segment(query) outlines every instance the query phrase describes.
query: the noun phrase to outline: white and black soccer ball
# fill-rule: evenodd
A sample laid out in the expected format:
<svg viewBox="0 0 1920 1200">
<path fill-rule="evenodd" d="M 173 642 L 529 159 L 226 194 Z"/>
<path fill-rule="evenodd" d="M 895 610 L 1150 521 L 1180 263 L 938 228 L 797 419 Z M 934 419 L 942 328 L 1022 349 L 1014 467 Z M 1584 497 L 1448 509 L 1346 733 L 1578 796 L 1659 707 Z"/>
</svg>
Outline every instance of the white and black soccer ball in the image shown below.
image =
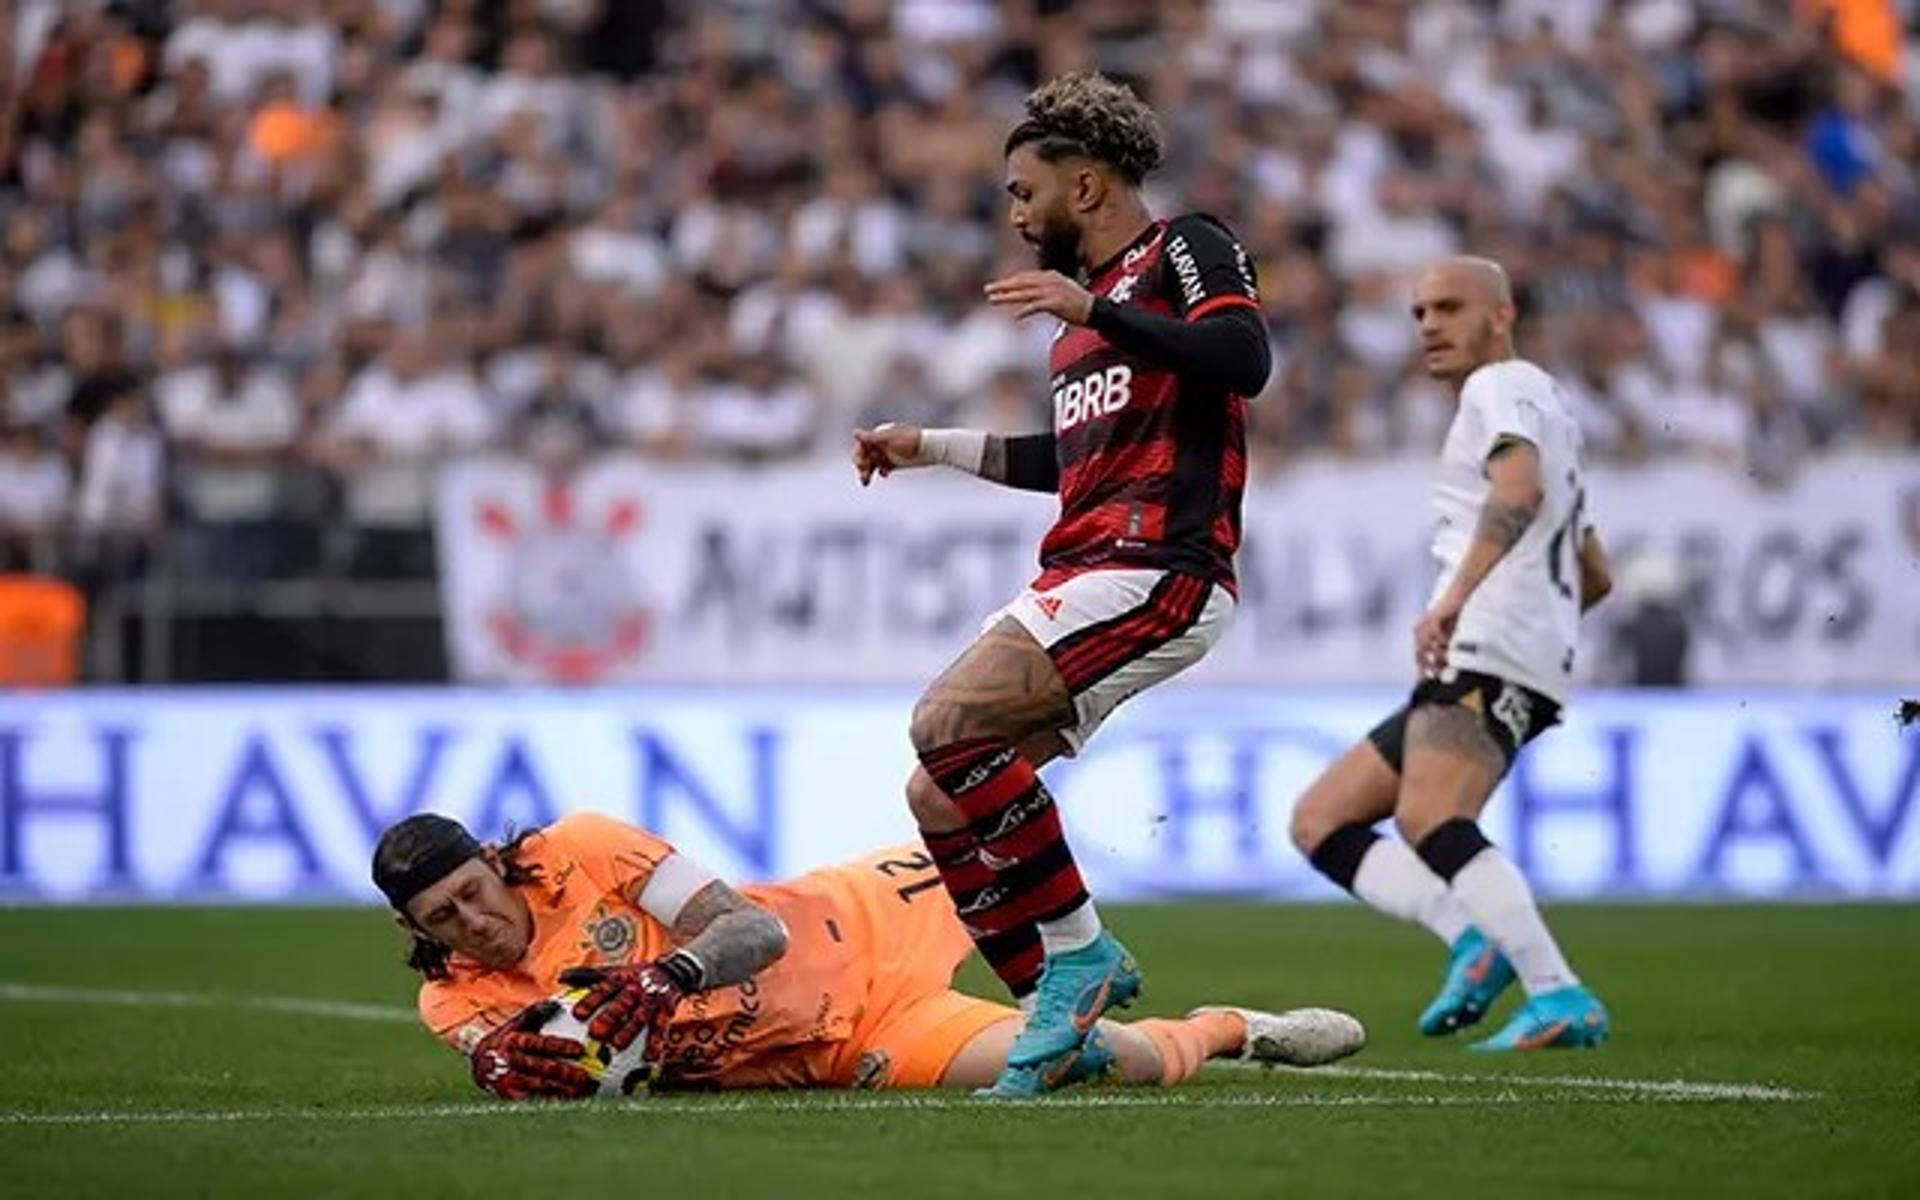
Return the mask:
<svg viewBox="0 0 1920 1200">
<path fill-rule="evenodd" d="M 645 1032 L 623 1051 L 590 1036 L 586 1022 L 572 1015 L 573 1006 L 586 994 L 585 989 L 572 989 L 554 996 L 558 1011 L 542 1025 L 541 1034 L 576 1040 L 586 1047 L 578 1062 L 598 1083 L 597 1095 L 604 1098 L 628 1097 L 644 1090 L 653 1076 L 653 1066 L 646 1055 L 652 1031 Z"/>
</svg>

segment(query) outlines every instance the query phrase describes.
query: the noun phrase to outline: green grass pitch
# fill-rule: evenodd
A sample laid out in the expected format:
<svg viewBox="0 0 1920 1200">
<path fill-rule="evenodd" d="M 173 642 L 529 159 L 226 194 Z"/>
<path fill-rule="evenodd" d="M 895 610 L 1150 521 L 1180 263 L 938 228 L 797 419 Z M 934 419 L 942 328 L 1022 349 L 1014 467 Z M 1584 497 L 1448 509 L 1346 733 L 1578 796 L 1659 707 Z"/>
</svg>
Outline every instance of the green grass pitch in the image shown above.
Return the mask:
<svg viewBox="0 0 1920 1200">
<path fill-rule="evenodd" d="M 1603 1051 L 1492 1058 L 1418 1038 L 1411 1021 L 1437 979 L 1441 952 L 1425 935 L 1354 908 L 1183 905 L 1110 911 L 1149 971 L 1145 1012 L 1174 1013 L 1204 1001 L 1347 1007 L 1368 1023 L 1372 1044 L 1340 1074 L 1215 1069 L 1176 1093 L 1102 1090 L 1017 1108 L 882 1095 L 783 1094 L 530 1109 L 491 1104 L 470 1088 L 459 1061 L 390 1011 L 411 999 L 395 936 L 375 910 L 0 910 L 0 1186 L 10 1196 L 632 1196 L 1144 1197 L 1729 1197 L 1920 1196 L 1920 910 L 1913 907 L 1561 907 L 1551 915 L 1573 959 L 1615 1012 L 1616 1037 Z M 352 1002 L 340 1012 L 274 1008 L 264 996 Z"/>
</svg>

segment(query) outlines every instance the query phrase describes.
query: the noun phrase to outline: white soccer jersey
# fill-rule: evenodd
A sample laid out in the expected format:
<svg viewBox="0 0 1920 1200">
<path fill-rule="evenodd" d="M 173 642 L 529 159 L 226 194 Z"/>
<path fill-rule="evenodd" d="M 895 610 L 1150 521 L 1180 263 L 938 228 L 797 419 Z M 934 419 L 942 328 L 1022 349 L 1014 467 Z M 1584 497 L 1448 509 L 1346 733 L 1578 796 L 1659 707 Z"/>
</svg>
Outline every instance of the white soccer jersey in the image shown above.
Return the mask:
<svg viewBox="0 0 1920 1200">
<path fill-rule="evenodd" d="M 1504 436 L 1532 443 L 1539 456 L 1543 500 L 1534 522 L 1474 591 L 1462 612 L 1447 656 L 1450 667 L 1493 675 L 1534 690 L 1564 705 L 1572 676 L 1580 613 L 1578 547 L 1588 525 L 1580 433 L 1555 380 L 1538 366 L 1519 359 L 1482 365 L 1467 378 L 1443 448 L 1433 494 L 1438 518 L 1433 551 L 1441 566 L 1435 600 L 1449 587 L 1470 546 L 1489 487 L 1485 467 L 1489 453 Z"/>
</svg>

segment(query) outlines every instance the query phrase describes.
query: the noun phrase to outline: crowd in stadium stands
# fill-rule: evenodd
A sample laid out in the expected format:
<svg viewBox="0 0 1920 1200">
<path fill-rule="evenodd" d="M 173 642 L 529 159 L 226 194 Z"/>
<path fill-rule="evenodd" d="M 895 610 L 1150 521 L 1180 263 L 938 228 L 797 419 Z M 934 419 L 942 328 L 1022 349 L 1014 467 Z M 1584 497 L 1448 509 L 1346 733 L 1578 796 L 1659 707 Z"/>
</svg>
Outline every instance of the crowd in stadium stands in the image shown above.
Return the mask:
<svg viewBox="0 0 1920 1200">
<path fill-rule="evenodd" d="M 241 575 L 283 569 L 285 521 L 412 535 L 427 525 L 433 464 L 470 451 L 517 453 L 558 467 L 616 443 L 658 458 L 756 462 L 843 453 L 848 429 L 871 417 L 1016 430 L 1044 425 L 1046 327 L 1017 327 L 982 305 L 981 283 L 1031 257 L 1005 230 L 1000 140 L 1036 80 L 1092 64 L 1134 82 L 1163 115 L 1169 155 L 1151 190 L 1162 212 L 1196 207 L 1225 216 L 1256 255 L 1277 357 L 1270 390 L 1254 405 L 1255 470 L 1278 471 L 1303 456 L 1427 452 L 1450 415 L 1446 397 L 1419 375 L 1406 303 L 1410 272 L 1438 254 L 1467 249 L 1510 264 L 1523 297 L 1523 349 L 1569 386 L 1595 458 L 1697 456 L 1778 481 L 1808 454 L 1851 448 L 1911 454 L 1920 437 L 1920 9 L 1915 0 L 737 0 L 17 0 L 0 63 L 11 68 L 0 147 L 0 548 L 15 567 L 48 545 L 136 547 L 162 527 L 224 530 L 218 566 Z M 422 569 L 404 537 L 367 571 Z"/>
</svg>

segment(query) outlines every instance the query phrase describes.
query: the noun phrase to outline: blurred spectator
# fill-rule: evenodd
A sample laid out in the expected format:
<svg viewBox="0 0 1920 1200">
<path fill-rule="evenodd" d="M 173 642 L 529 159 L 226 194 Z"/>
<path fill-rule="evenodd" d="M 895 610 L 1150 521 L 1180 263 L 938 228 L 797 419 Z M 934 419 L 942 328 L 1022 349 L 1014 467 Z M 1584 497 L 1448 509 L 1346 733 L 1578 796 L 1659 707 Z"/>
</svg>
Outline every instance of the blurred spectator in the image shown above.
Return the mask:
<svg viewBox="0 0 1920 1200">
<path fill-rule="evenodd" d="M 345 515 L 363 536 L 355 562 L 369 574 L 384 576 L 424 576 L 431 573 L 429 523 L 434 467 L 449 455 L 477 450 L 488 442 L 495 426 L 485 398 L 470 369 L 452 358 L 432 329 L 422 327 L 395 332 L 388 352 L 354 378 L 327 428 L 326 455 L 345 482 Z"/>
<path fill-rule="evenodd" d="M 111 547 L 140 548 L 161 527 L 164 517 L 164 471 L 166 451 L 160 431 L 154 425 L 145 395 L 134 387 L 112 394 L 87 432 L 76 506 L 77 523 L 84 533 Z"/>
<path fill-rule="evenodd" d="M 643 364 L 637 355 L 625 357 L 621 364 L 624 370 L 616 383 L 608 406 L 610 421 L 622 442 L 630 448 L 663 457 L 680 457 L 694 450 L 693 414 L 701 399 L 700 356 L 693 346 L 668 346 L 650 363 Z"/>
<path fill-rule="evenodd" d="M 742 461 L 760 461 L 791 456 L 806 449 L 816 430 L 816 405 L 812 393 L 801 381 L 783 377 L 773 360 L 764 357 L 744 360 L 733 378 L 715 384 L 702 396 L 696 410 L 696 436 L 701 446 L 722 457 Z"/>
<path fill-rule="evenodd" d="M 47 572 L 55 568 L 52 537 L 65 522 L 72 487 L 66 464 L 32 425 L 0 426 L 0 573 L 34 571 Z"/>
<path fill-rule="evenodd" d="M 64 412 L 71 387 L 71 376 L 52 353 L 32 319 L 20 313 L 13 313 L 0 322 L 0 425 L 51 427 Z"/>
<path fill-rule="evenodd" d="M 257 579 L 274 574 L 274 519 L 278 512 L 280 466 L 287 460 L 300 428 L 300 415 L 290 378 L 270 362 L 252 366 L 238 350 L 228 347 L 215 354 L 210 362 L 173 371 L 159 381 L 157 393 L 162 425 L 172 446 L 184 516 L 207 531 L 201 574 L 222 578 Z"/>
<path fill-rule="evenodd" d="M 84 441 L 88 430 L 124 397 L 138 389 L 140 381 L 127 363 L 119 325 L 102 311 L 76 308 L 65 317 L 61 324 L 60 353 L 72 374 L 73 383 L 67 399 L 66 412 L 73 441 Z"/>
<path fill-rule="evenodd" d="M 336 135 L 335 122 L 331 111 L 317 105 L 303 102 L 296 93 L 294 79 L 290 74 L 280 73 L 267 80 L 261 101 L 248 125 L 246 144 L 251 153 L 270 168 L 284 169 L 316 162 L 326 153 Z"/>
</svg>

